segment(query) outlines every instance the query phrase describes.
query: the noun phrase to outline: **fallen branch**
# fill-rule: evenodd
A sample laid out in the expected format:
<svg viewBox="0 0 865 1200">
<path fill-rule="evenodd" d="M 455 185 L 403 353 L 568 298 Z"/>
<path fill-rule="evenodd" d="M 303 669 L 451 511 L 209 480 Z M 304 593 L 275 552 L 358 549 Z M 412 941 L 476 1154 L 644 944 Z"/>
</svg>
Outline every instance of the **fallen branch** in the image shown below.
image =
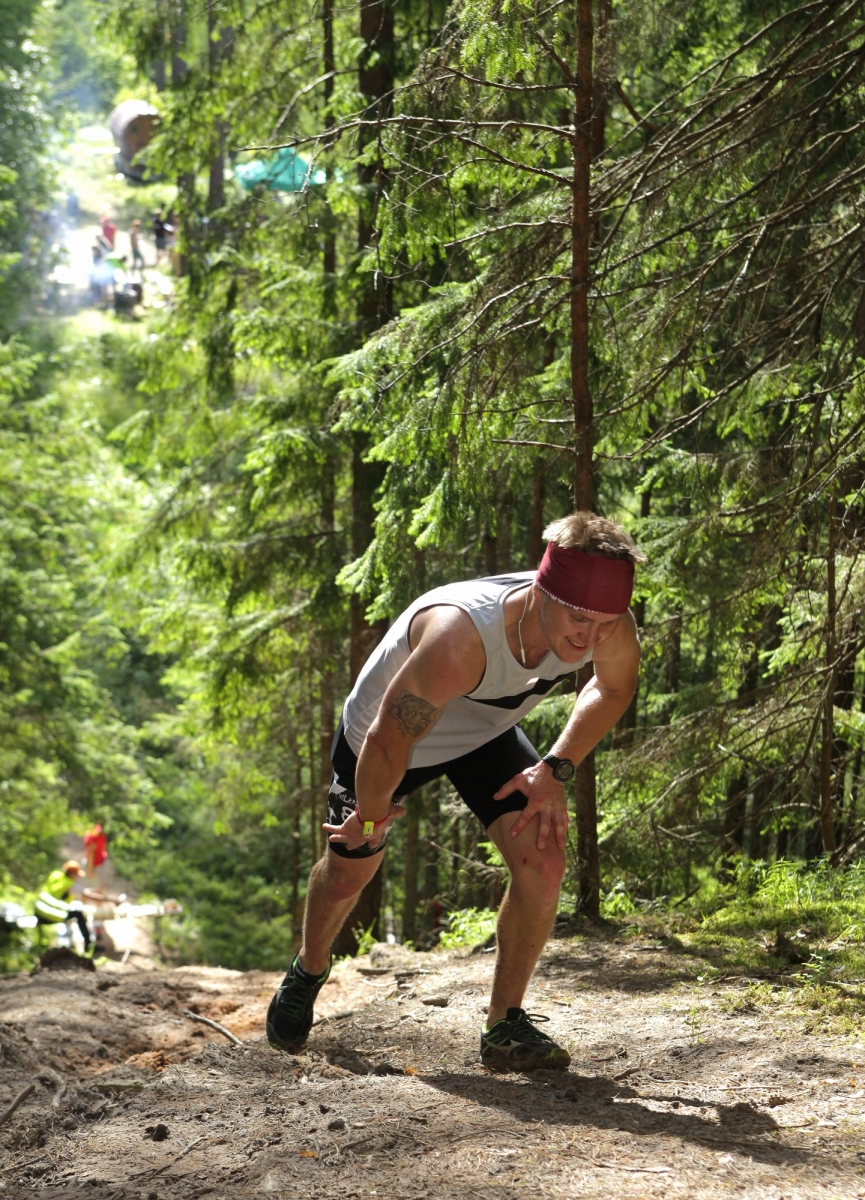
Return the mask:
<svg viewBox="0 0 865 1200">
<path fill-rule="evenodd" d="M 147 1175 L 148 1181 L 154 1178 L 174 1165 L 200 1143 L 204 1140 L 206 1135 L 201 1135 L 192 1141 L 173 1159 L 159 1168 L 155 1169 L 148 1168 L 143 1171 L 134 1174 L 129 1178 L 137 1179 Z"/>
<path fill-rule="evenodd" d="M 181 1010 L 183 1015 L 192 1020 L 206 1025 L 220 1033 L 236 1045 L 242 1046 L 243 1042 L 227 1029 L 217 1022 L 209 1018 L 194 1013 L 188 1010 Z"/>
<path fill-rule="evenodd" d="M 52 1101 L 52 1107 L 56 1109 L 65 1095 L 68 1089 L 67 1081 L 56 1072 L 49 1068 L 44 1068 L 37 1073 L 36 1078 L 41 1082 L 47 1085 L 54 1085 L 55 1091 Z"/>
<path fill-rule="evenodd" d="M 0 1127 L 13 1115 L 16 1110 L 36 1089 L 36 1083 L 31 1083 L 21 1090 L 18 1094 L 0 1115 Z"/>
<path fill-rule="evenodd" d="M 591 1162 L 595 1166 L 635 1173 L 671 1173 L 673 1168 L 664 1166 L 660 1167 L 634 1167 L 621 1164 L 607 1162 L 596 1160 L 586 1160 Z"/>
<path fill-rule="evenodd" d="M 354 1015 L 354 1009 L 349 1011 L 338 1013 L 331 1016 L 324 1015 L 313 1021 L 313 1028 L 323 1023 L 336 1022 L 346 1019 Z M 388 1026 L 384 1028 L 390 1028 L 394 1026 Z M 399 1024 L 399 1021 L 394 1024 Z"/>
<path fill-rule="evenodd" d="M 642 1068 L 638 1065 L 629 1068 L 612 1076 L 614 1081 L 621 1081 L 639 1072 Z"/>
</svg>

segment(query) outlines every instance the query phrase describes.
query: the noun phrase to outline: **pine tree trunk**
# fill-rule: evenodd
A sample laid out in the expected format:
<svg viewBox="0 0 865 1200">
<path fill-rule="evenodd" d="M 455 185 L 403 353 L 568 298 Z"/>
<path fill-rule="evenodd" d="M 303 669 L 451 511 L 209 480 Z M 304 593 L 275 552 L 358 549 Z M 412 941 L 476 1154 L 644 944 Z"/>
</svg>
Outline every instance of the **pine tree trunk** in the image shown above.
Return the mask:
<svg viewBox="0 0 865 1200">
<path fill-rule="evenodd" d="M 603 153 L 605 146 L 605 131 L 611 90 L 612 70 L 612 51 L 611 38 L 612 0 L 598 0 L 598 21 L 592 101 L 592 157 L 597 158 Z"/>
<path fill-rule="evenodd" d="M 533 493 L 528 545 L 528 569 L 537 569 L 540 563 L 543 552 L 543 543 L 542 536 L 545 525 L 544 516 L 544 509 L 546 497 L 546 476 L 545 465 L 542 459 L 537 459 L 534 466 L 533 477 Z"/>
<path fill-rule="evenodd" d="M 359 90 L 364 100 L 367 119 L 390 114 L 393 83 L 393 13 L 388 0 L 360 0 L 359 12 L 360 36 L 364 44 L 359 67 Z M 384 464 L 363 462 L 370 436 L 365 431 L 355 431 L 352 436 L 352 556 L 358 559 L 370 544 L 374 526 L 373 498 L 383 478 Z M 357 947 L 351 931 L 359 925 L 378 939 L 382 893 L 382 880 L 380 869 L 363 890 L 356 905 L 334 945 L 334 953 L 353 953 Z M 371 626 L 365 615 L 366 603 L 354 593 L 350 600 L 350 672 L 352 686 L 369 655 L 379 642 L 386 626 L 383 621 Z M 378 196 L 385 183 L 381 162 L 358 166 L 358 179 L 362 192 L 358 221 L 358 246 L 362 252 L 373 242 Z M 359 302 L 359 316 L 365 333 L 372 332 L 387 320 L 390 306 L 390 285 L 376 272 L 363 276 Z M 362 129 L 359 140 L 361 150 L 375 136 Z"/>
<path fill-rule="evenodd" d="M 834 856 L 837 849 L 834 822 L 833 783 L 834 711 L 837 664 L 836 659 L 836 582 L 835 559 L 836 524 L 835 501 L 834 496 L 830 503 L 827 560 L 827 595 L 826 662 L 827 678 L 823 717 L 823 730 L 820 769 L 820 826 L 824 854 Z"/>
<path fill-rule="evenodd" d="M 614 746 L 624 748 L 632 746 L 637 725 L 639 689 L 639 684 L 635 689 L 627 709 L 617 725 L 614 735 Z M 638 599 L 631 604 L 633 613 L 639 631 L 643 630 L 646 617 L 644 599 Z M 646 520 L 650 516 L 651 493 L 648 489 L 641 493 L 641 508 L 640 515 L 642 520 Z"/>
<path fill-rule="evenodd" d="M 425 932 L 430 930 L 434 927 L 440 886 L 439 873 L 439 852 L 437 845 L 440 841 L 440 804 L 438 786 L 433 784 L 429 789 L 425 804 L 425 836 L 423 840 L 425 855 L 423 867 L 423 895 L 424 901 L 422 925 Z"/>
<path fill-rule="evenodd" d="M 416 918 L 418 899 L 419 833 L 421 803 L 417 797 L 408 803 L 408 812 L 406 818 L 406 841 L 404 855 L 404 894 L 402 918 L 402 942 L 414 941 L 416 934 Z"/>
<path fill-rule="evenodd" d="M 452 907 L 459 908 L 460 904 L 461 878 L 462 863 L 460 858 L 462 847 L 461 838 L 462 826 L 461 813 L 453 817 L 450 834 L 451 864 L 450 890 Z"/>
<path fill-rule="evenodd" d="M 593 47 L 592 0 L 577 0 L 577 62 L 574 113 L 571 288 L 570 293 L 571 349 L 570 364 L 575 445 L 573 491 L 575 510 L 591 510 L 593 506 L 593 405 L 588 376 L 589 344 L 589 318 L 588 314 L 590 222 L 589 206 L 593 127 L 592 96 L 592 65 Z M 580 909 L 590 917 L 598 917 L 600 902 L 600 874 L 598 852 L 595 756 L 592 750 L 578 765 L 576 776 L 576 813 Z M 589 665 L 580 670 L 578 678 L 581 690 L 592 677 L 594 669 Z"/>
<path fill-rule="evenodd" d="M 319 746 L 320 750 L 319 781 L 321 800 L 321 820 L 326 821 L 328 797 L 332 772 L 331 749 L 335 733 L 335 693 L 334 660 L 336 649 L 333 635 L 325 622 L 320 644 L 320 717 Z M 336 459 L 332 454 L 327 456 L 321 475 L 321 526 L 325 541 L 325 553 L 324 558 L 329 582 L 334 581 L 339 568 L 336 540 L 335 515 L 336 493 Z"/>
<path fill-rule="evenodd" d="M 325 130 L 333 129 L 334 117 L 330 110 L 333 95 L 335 63 L 333 23 L 333 0 L 324 0 L 322 9 L 323 41 L 324 103 L 325 107 L 324 124 Z M 335 315 L 336 233 L 333 215 L 328 204 L 325 216 L 325 232 L 323 253 L 324 293 L 323 297 L 325 315 L 331 317 Z M 333 172 L 326 155 L 325 166 L 327 185 L 333 180 Z"/>
<path fill-rule="evenodd" d="M 484 571 L 487 576 L 495 576 L 497 568 L 497 538 L 491 531 L 488 525 L 483 534 L 482 543 Z"/>
<path fill-rule="evenodd" d="M 577 64 L 574 113 L 571 286 L 570 299 L 571 344 L 570 353 L 572 400 L 575 441 L 573 492 L 575 509 L 591 511 L 593 504 L 593 405 L 588 376 L 589 344 L 588 298 L 589 294 L 590 194 L 590 168 L 592 153 L 592 53 L 593 47 L 592 0 L 577 0 Z"/>
<path fill-rule="evenodd" d="M 295 783 L 293 801 L 293 829 L 292 833 L 293 847 L 291 874 L 291 896 L 292 926 L 295 943 L 301 934 L 301 915 L 299 905 L 299 894 L 301 851 L 301 815 L 303 795 L 302 784 L 302 768 L 298 745 L 295 741 L 294 751 L 295 757 Z"/>
<path fill-rule="evenodd" d="M 177 188 L 180 204 L 177 216 L 180 227 L 176 232 L 178 236 L 178 248 L 175 253 L 173 265 L 178 276 L 183 278 L 187 273 L 187 257 L 185 251 L 189 244 L 191 228 L 189 217 L 194 205 L 195 191 L 195 175 L 190 172 L 182 172 L 177 179 Z M 176 0 L 174 7 L 174 19 L 170 28 L 171 58 L 171 80 L 172 88 L 178 88 L 188 73 L 188 65 L 182 54 L 186 39 L 186 17 L 184 0 Z"/>
<path fill-rule="evenodd" d="M 210 163 L 208 189 L 207 212 L 211 213 L 225 206 L 225 154 L 228 126 L 225 121 L 218 118 L 214 120 L 214 133 L 217 149 Z M 209 65 L 212 77 L 216 75 L 226 53 L 234 31 L 229 28 L 222 28 L 217 35 L 217 13 L 214 8 L 209 8 L 207 20 Z"/>
<path fill-rule="evenodd" d="M 307 753 L 308 785 L 308 806 L 310 825 L 310 844 L 313 862 L 317 859 L 324 848 L 324 838 L 319 813 L 319 769 L 318 740 L 316 736 L 315 717 L 316 711 L 314 703 L 311 679 L 307 699 L 309 720 L 306 749 Z"/>
</svg>

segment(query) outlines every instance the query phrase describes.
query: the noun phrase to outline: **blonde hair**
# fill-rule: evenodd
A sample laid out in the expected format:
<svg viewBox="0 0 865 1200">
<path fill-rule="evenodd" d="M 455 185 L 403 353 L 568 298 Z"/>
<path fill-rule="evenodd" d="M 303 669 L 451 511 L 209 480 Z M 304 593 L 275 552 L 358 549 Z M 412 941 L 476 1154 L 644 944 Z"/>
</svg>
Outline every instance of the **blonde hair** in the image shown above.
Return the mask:
<svg viewBox="0 0 865 1200">
<path fill-rule="evenodd" d="M 548 524 L 542 537 L 564 549 L 577 549 L 586 553 L 614 559 L 626 560 L 636 565 L 646 561 L 646 556 L 636 545 L 633 539 L 622 526 L 615 522 L 587 511 L 578 511 Z"/>
</svg>

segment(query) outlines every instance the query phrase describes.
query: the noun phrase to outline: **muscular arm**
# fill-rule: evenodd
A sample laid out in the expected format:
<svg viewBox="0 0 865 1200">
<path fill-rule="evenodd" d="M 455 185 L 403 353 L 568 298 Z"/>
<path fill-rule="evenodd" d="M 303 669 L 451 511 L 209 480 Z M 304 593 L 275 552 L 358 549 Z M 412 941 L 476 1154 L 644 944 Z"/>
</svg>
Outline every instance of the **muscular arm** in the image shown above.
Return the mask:
<svg viewBox="0 0 865 1200">
<path fill-rule="evenodd" d="M 439 606 L 420 613 L 413 621 L 410 633 L 411 655 L 389 685 L 359 754 L 355 779 L 358 808 L 364 819 L 381 820 L 389 814 L 393 793 L 406 771 L 412 746 L 430 730 L 449 701 L 474 689 L 482 678 L 485 667 L 485 654 L 480 636 L 469 616 L 454 606 Z"/>
<path fill-rule="evenodd" d="M 640 657 L 640 647 L 634 618 L 629 612 L 619 622 L 614 633 L 594 649 L 595 676 L 579 695 L 565 728 L 551 749 L 552 754 L 579 763 L 613 726 L 626 710 L 636 687 Z M 498 790 L 494 798 L 500 801 L 519 789 L 527 796 L 529 803 L 510 828 L 510 835 L 515 838 L 537 815 L 539 819 L 537 846 L 543 850 L 552 824 L 559 849 L 564 849 L 568 823 L 564 789 L 546 764 L 540 763 L 526 769 Z"/>
<path fill-rule="evenodd" d="M 633 616 L 629 611 L 621 620 L 614 635 L 596 648 L 594 656 L 595 675 L 579 695 L 567 724 L 551 750 L 553 754 L 579 763 L 613 727 L 626 711 L 636 688 L 640 661 L 640 646 Z"/>
</svg>

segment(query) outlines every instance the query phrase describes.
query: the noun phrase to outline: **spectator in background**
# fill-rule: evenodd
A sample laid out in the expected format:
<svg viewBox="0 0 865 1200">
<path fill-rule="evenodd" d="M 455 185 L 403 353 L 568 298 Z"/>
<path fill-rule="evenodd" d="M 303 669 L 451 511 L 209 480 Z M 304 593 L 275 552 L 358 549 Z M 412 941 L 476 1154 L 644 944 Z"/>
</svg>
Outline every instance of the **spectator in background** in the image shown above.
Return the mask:
<svg viewBox="0 0 865 1200">
<path fill-rule="evenodd" d="M 153 215 L 151 226 L 154 237 L 156 249 L 156 263 L 159 264 L 167 249 L 168 231 L 163 215 L 162 209 L 158 209 Z"/>
<path fill-rule="evenodd" d="M 83 835 L 83 840 L 87 862 L 87 869 L 86 873 L 88 877 L 95 878 L 95 872 L 107 859 L 107 837 L 103 830 L 101 824 L 97 823 Z"/>
<path fill-rule="evenodd" d="M 86 954 L 92 939 L 80 902 L 71 899 L 73 883 L 84 873 L 79 863 L 70 859 L 58 870 L 51 872 L 38 895 L 35 905 L 35 912 L 39 925 L 51 925 L 69 922 L 77 924 L 83 940 Z"/>
<path fill-rule="evenodd" d="M 67 860 L 61 868 L 51 872 L 43 885 L 35 904 L 35 913 L 39 925 L 77 924 L 84 944 L 85 954 L 89 949 L 92 939 L 81 901 L 72 897 L 72 889 L 85 871 L 76 860 Z M 84 887 L 81 894 L 84 899 L 97 903 L 121 903 L 125 896 L 112 897 Z"/>
<path fill-rule="evenodd" d="M 91 293 L 94 304 L 101 305 L 106 301 L 108 286 L 113 276 L 112 268 L 106 263 L 104 238 L 98 237 L 91 248 L 92 258 L 92 267 L 90 280 L 91 284 Z"/>
<path fill-rule="evenodd" d="M 141 220 L 135 219 L 132 223 L 130 233 L 130 241 L 132 256 L 132 271 L 138 269 L 142 278 L 144 273 L 145 263 L 140 243 L 141 233 Z"/>
<path fill-rule="evenodd" d="M 111 221 L 109 217 L 104 215 L 100 219 L 100 224 L 103 235 L 110 249 L 114 251 L 116 238 L 117 226 Z"/>
</svg>

